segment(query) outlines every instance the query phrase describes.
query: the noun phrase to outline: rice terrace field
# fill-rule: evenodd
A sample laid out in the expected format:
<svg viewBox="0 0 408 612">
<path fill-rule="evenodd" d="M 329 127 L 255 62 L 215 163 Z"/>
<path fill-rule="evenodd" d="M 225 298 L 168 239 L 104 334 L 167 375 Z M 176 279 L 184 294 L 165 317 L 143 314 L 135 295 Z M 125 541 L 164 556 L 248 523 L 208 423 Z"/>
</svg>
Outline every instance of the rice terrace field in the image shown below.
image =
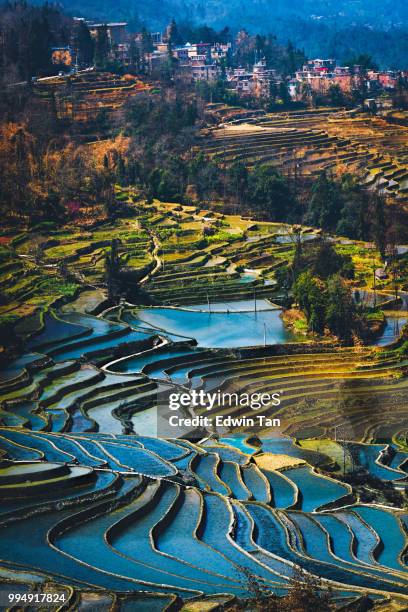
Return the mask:
<svg viewBox="0 0 408 612">
<path fill-rule="evenodd" d="M 298 244 L 319 244 L 323 239 L 320 230 L 224 214 L 221 209 L 141 200 L 133 189 L 116 189 L 116 202 L 133 213 L 81 229 L 69 224 L 51 233 L 46 223 L 22 232 L 4 231 L 1 238 L 2 319 L 12 321 L 18 331 L 20 355 L 2 369 L 0 380 L 0 577 L 17 592 L 62 592 L 65 598 L 59 609 L 182 610 L 207 610 L 233 606 L 234 599 L 251 596 L 249 577 L 281 596 L 290 590 L 298 567 L 331 587 L 336 608 L 349 609 L 368 596 L 379 610 L 405 610 L 408 605 L 407 539 L 408 379 L 407 331 L 408 250 L 400 244 L 401 290 L 396 298 L 392 279 L 374 280 L 372 270 L 382 262 L 373 244 L 329 236 L 335 251 L 350 256 L 356 272 L 349 286 L 372 306 L 371 333 L 366 341 L 346 346 L 333 336 L 309 334 L 301 317 L 290 325 L 282 314 L 283 295 L 275 273 L 293 259 Z M 290 158 L 299 130 L 306 153 L 303 163 L 310 173 L 330 163 L 361 164 L 369 181 L 387 181 L 386 186 L 404 200 L 406 163 L 398 144 L 385 157 L 380 141 L 375 152 L 363 125 L 359 142 L 335 135 L 340 123 L 328 113 L 311 119 L 325 128 L 302 127 L 304 119 L 265 118 L 239 130 L 219 128 L 207 150 L 211 155 L 223 148 L 226 159 L 240 154 L 249 162 L 268 151 L 268 159 Z M 280 420 L 280 427 L 181 427 L 169 429 L 168 393 L 197 390 L 209 393 L 217 389 L 236 394 L 280 391 L 281 404 L 265 408 L 264 415 Z M 115 252 L 126 297 L 112 307 L 108 294 L 115 289 L 106 278 L 106 254 Z M 211 415 L 251 416 L 251 408 L 215 405 Z M 311 130 L 309 151 L 304 130 Z M 196 417 L 208 412 L 199 407 Z"/>
<path fill-rule="evenodd" d="M 316 176 L 323 170 L 333 169 L 337 171 L 357 173 L 366 185 L 377 188 L 406 204 L 408 196 L 408 177 L 407 156 L 408 130 L 402 125 L 388 123 L 384 117 L 369 117 L 351 113 L 339 108 L 328 108 L 267 114 L 251 113 L 244 114 L 237 109 L 233 110 L 220 104 L 214 104 L 209 107 L 208 114 L 223 122 L 210 130 L 209 136 L 205 137 L 204 149 L 211 156 L 217 156 L 222 163 L 228 164 L 240 160 L 250 167 L 258 163 L 267 162 L 289 171 L 308 176 Z"/>
</svg>

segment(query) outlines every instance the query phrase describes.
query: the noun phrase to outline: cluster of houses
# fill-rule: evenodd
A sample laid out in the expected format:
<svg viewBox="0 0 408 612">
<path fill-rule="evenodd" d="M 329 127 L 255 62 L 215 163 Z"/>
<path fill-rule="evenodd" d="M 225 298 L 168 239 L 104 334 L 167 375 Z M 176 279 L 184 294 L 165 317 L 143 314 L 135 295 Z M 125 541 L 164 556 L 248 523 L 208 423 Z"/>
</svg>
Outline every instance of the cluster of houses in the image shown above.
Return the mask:
<svg viewBox="0 0 408 612">
<path fill-rule="evenodd" d="M 154 73 L 155 69 L 159 68 L 168 61 L 169 53 L 177 62 L 177 76 L 187 81 L 195 82 L 196 81 L 215 81 L 219 79 L 221 75 L 221 67 L 231 50 L 231 43 L 216 43 L 212 44 L 208 43 L 188 43 L 181 45 L 170 45 L 167 37 L 163 37 L 163 40 L 154 45 L 154 50 L 148 54 L 146 58 L 150 71 Z"/>
<path fill-rule="evenodd" d="M 266 59 L 261 58 L 253 65 L 252 70 L 247 70 L 243 68 L 236 68 L 227 70 L 226 74 L 227 86 L 234 91 L 241 97 L 253 97 L 263 99 L 268 99 L 271 94 L 271 84 L 280 85 L 282 78 L 274 69 L 268 69 Z"/>
<path fill-rule="evenodd" d="M 347 66 L 338 66 L 334 59 L 315 59 L 307 62 L 295 75 L 288 83 L 289 89 L 292 99 L 297 99 L 301 93 L 305 86 L 313 92 L 324 95 L 328 92 L 331 86 L 335 85 L 344 93 L 350 93 L 352 90 L 357 89 L 364 85 L 367 91 L 375 93 L 382 89 L 388 90 L 392 90 L 396 88 L 400 77 L 406 78 L 406 74 L 402 72 L 392 71 L 385 71 L 363 70 L 361 66 L 355 65 L 351 67 Z"/>
<path fill-rule="evenodd" d="M 334 59 L 317 59 L 309 61 L 290 78 L 283 79 L 276 71 L 268 67 L 264 58 L 257 57 L 252 68 L 228 68 L 232 63 L 228 61 L 234 52 L 233 43 L 206 43 L 200 42 L 178 45 L 171 42 L 170 27 L 164 34 L 140 32 L 135 34 L 128 33 L 126 22 L 104 23 L 86 22 L 91 35 L 95 40 L 102 27 L 106 32 L 110 47 L 109 56 L 111 60 L 121 63 L 125 67 L 132 66 L 136 50 L 140 65 L 151 75 L 156 75 L 173 57 L 176 77 L 190 83 L 202 81 L 214 82 L 222 78 L 225 82 L 227 88 L 235 92 L 241 97 L 254 97 L 260 99 L 267 99 L 283 85 L 289 96 L 294 100 L 300 100 L 306 92 L 326 95 L 332 85 L 338 86 L 343 93 L 348 93 L 364 84 L 367 90 L 374 93 L 385 89 L 391 90 L 396 88 L 400 77 L 408 78 L 408 74 L 394 71 L 381 72 L 363 70 L 360 66 L 346 67 L 337 65 Z M 52 60 L 56 64 L 71 66 L 78 64 L 78 57 L 73 46 L 53 48 Z M 149 42 L 146 46 L 146 36 Z"/>
</svg>

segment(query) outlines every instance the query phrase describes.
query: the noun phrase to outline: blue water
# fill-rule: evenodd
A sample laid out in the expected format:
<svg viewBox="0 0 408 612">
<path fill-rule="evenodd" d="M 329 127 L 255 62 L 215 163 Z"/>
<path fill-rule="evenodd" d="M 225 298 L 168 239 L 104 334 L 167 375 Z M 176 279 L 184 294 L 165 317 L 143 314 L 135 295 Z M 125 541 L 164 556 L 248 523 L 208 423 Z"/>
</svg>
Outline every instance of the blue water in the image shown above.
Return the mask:
<svg viewBox="0 0 408 612">
<path fill-rule="evenodd" d="M 266 344 L 286 343 L 302 340 L 286 329 L 280 317 L 281 312 L 277 310 L 242 313 L 238 312 L 218 313 L 196 312 L 165 308 L 146 308 L 138 311 L 138 317 L 143 321 L 168 332 L 196 339 L 199 346 L 208 347 L 227 347 L 258 346 L 264 344 L 264 332 L 266 327 Z"/>
<path fill-rule="evenodd" d="M 341 567 L 337 567 L 320 562 L 313 559 L 306 559 L 304 556 L 292 551 L 288 546 L 284 529 L 282 525 L 270 509 L 247 502 L 245 506 L 256 521 L 259 528 L 257 531 L 256 542 L 262 547 L 286 560 L 295 562 L 307 570 L 322 577 L 340 581 L 348 585 L 355 585 L 362 586 L 366 588 L 382 589 L 388 591 L 395 591 L 395 586 L 383 582 L 377 578 L 370 578 L 357 572 L 351 572 L 347 571 Z M 405 589 L 398 588 L 397 591 L 404 591 Z"/>
<path fill-rule="evenodd" d="M 314 515 L 314 519 L 327 530 L 331 537 L 331 546 L 334 554 L 341 559 L 354 563 L 355 560 L 352 554 L 352 535 L 346 525 L 339 520 L 333 515 L 327 513 L 318 515 Z"/>
<path fill-rule="evenodd" d="M 32 401 L 28 401 L 24 403 L 12 407 L 13 413 L 30 422 L 30 429 L 35 431 L 40 430 L 44 428 L 46 424 L 46 420 L 34 412 L 36 408 L 36 403 Z"/>
<path fill-rule="evenodd" d="M 254 464 L 250 464 L 250 465 L 242 467 L 241 472 L 243 480 L 246 486 L 251 492 L 255 500 L 263 502 L 268 503 L 270 499 L 270 493 L 268 484 L 264 480 L 261 475 L 260 471 Z"/>
<path fill-rule="evenodd" d="M 220 438 L 220 443 L 227 444 L 240 450 L 241 452 L 252 455 L 258 450 L 246 442 L 247 434 L 236 434 L 232 436 L 231 435 L 225 436 Z"/>
<path fill-rule="evenodd" d="M 223 481 L 228 485 L 234 497 L 239 500 L 247 500 L 249 496 L 249 491 L 245 486 L 240 478 L 239 473 L 239 468 L 236 464 L 226 461 L 222 465 L 220 472 L 220 476 Z"/>
<path fill-rule="evenodd" d="M 321 526 L 316 524 L 310 516 L 300 513 L 289 513 L 291 520 L 296 524 L 302 535 L 303 545 L 306 553 L 315 559 L 329 563 L 333 563 L 334 560 L 328 549 L 328 544 L 327 537 Z"/>
<path fill-rule="evenodd" d="M 284 437 L 277 437 L 273 438 L 261 438 L 263 452 L 269 452 L 275 454 L 284 454 L 311 462 L 312 463 L 318 458 L 318 454 L 304 449 L 296 445 L 292 439 Z"/>
<path fill-rule="evenodd" d="M 250 515 L 243 506 L 233 503 L 233 509 L 236 522 L 234 533 L 234 539 L 241 548 L 249 552 L 268 567 L 277 572 L 273 579 L 275 582 L 281 582 L 283 586 L 286 582 L 285 578 L 291 577 L 292 572 L 292 568 L 282 560 L 273 558 L 259 550 L 255 550 L 251 536 L 253 535 L 253 522 Z M 279 588 L 280 594 L 284 594 Z"/>
<path fill-rule="evenodd" d="M 92 567 L 86 567 L 63 555 L 51 547 L 45 545 L 48 530 L 61 520 L 73 514 L 72 508 L 28 517 L 24 520 L 9 524 L 4 529 L 0 529 L 0 556 L 2 560 L 10 560 L 21 565 L 25 568 L 38 569 L 47 574 L 68 577 L 60 582 L 75 584 L 93 584 L 111 590 L 123 591 L 140 589 L 136 583 L 132 584 L 127 580 L 117 576 L 113 576 L 96 570 Z"/>
<path fill-rule="evenodd" d="M 244 455 L 236 450 L 228 446 L 214 445 L 212 440 L 209 440 L 208 443 L 203 444 L 206 450 L 210 452 L 214 452 L 224 461 L 232 461 L 241 465 L 248 463 L 249 458 L 246 454 Z M 223 442 L 223 439 L 221 438 L 220 442 Z"/>
<path fill-rule="evenodd" d="M 157 361 L 172 359 L 178 357 L 191 354 L 191 350 L 189 351 L 184 350 L 174 351 L 169 350 L 165 352 L 157 350 L 154 350 L 148 353 L 134 356 L 119 362 L 109 367 L 109 369 L 118 372 L 134 373 L 141 372 L 146 365 L 151 364 Z M 149 377 L 164 377 L 163 369 L 171 365 L 167 363 L 158 368 L 149 371 Z"/>
<path fill-rule="evenodd" d="M 41 459 L 43 455 L 40 450 L 33 449 L 29 447 L 23 448 L 4 437 L 5 430 L 0 430 L 0 449 L 8 454 L 6 458 L 19 461 L 26 460 L 37 460 Z"/>
<path fill-rule="evenodd" d="M 388 567 L 402 571 L 403 567 L 399 562 L 398 557 L 405 547 L 405 538 L 403 534 L 397 518 L 392 513 L 379 508 L 364 506 L 353 506 L 353 510 L 368 524 L 375 530 L 382 540 L 384 547 L 378 552 L 377 559 L 379 563 Z"/>
<path fill-rule="evenodd" d="M 74 456 L 66 452 L 60 450 L 53 446 L 51 442 L 35 434 L 28 434 L 14 430 L 1 430 L 1 435 L 13 442 L 44 453 L 46 461 L 55 462 L 71 462 L 74 460 Z"/>
<path fill-rule="evenodd" d="M 27 353 L 10 364 L 6 367 L 1 370 L 0 375 L 0 382 L 5 383 L 18 375 L 22 372 L 25 367 L 38 360 L 42 358 L 42 355 L 38 353 Z"/>
<path fill-rule="evenodd" d="M 215 313 L 240 312 L 254 313 L 255 307 L 255 299 L 250 299 L 248 300 L 235 300 L 227 302 L 211 302 L 210 305 L 211 312 Z M 261 311 L 270 310 L 276 308 L 267 299 L 256 299 L 256 310 Z M 208 312 L 209 308 L 207 303 L 196 305 L 189 305 L 187 309 L 197 311 L 203 311 Z M 255 276 L 251 274 L 251 280 L 254 280 Z M 242 282 L 242 276 L 239 282 Z"/>
<path fill-rule="evenodd" d="M 163 493 L 154 508 L 145 515 L 134 516 L 130 525 L 114 539 L 114 548 L 110 547 L 104 539 L 104 534 L 113 522 L 121 520 L 136 510 L 141 504 L 138 498 L 116 511 L 114 521 L 110 515 L 102 515 L 85 524 L 79 521 L 76 527 L 68 531 L 58 538 L 58 546 L 81 560 L 105 570 L 136 580 L 141 580 L 162 585 L 168 585 L 178 591 L 178 588 L 205 589 L 211 592 L 217 589 L 209 585 L 205 586 L 201 574 L 176 560 L 165 557 L 152 549 L 149 533 L 151 528 L 160 520 L 173 503 L 177 492 L 176 487 L 168 487 Z M 117 554 L 116 549 L 125 554 L 127 558 Z M 124 485 L 129 489 L 129 482 Z M 143 494 L 139 497 L 143 499 Z"/>
<path fill-rule="evenodd" d="M 370 528 L 360 520 L 359 516 L 350 511 L 341 511 L 336 513 L 336 516 L 351 528 L 355 538 L 354 545 L 355 543 L 354 552 L 355 556 L 360 560 L 370 565 L 373 563 L 373 552 L 376 548 L 377 544 L 377 538 Z"/>
<path fill-rule="evenodd" d="M 41 333 L 33 337 L 34 338 L 28 342 L 28 347 L 35 350 L 42 345 L 67 341 L 76 337 L 89 333 L 90 331 L 88 327 L 75 323 L 68 323 L 64 320 L 58 319 L 52 314 L 47 313 L 44 318 L 44 328 Z"/>
<path fill-rule="evenodd" d="M 379 456 L 380 451 L 386 446 L 382 445 L 372 445 L 356 444 L 358 456 L 358 460 L 361 466 L 365 468 L 370 474 L 383 480 L 390 481 L 396 480 L 402 478 L 404 475 L 392 470 L 385 466 L 376 462 Z"/>
<path fill-rule="evenodd" d="M 408 322 L 408 318 L 405 316 L 398 317 L 394 317 L 386 316 L 386 322 L 385 327 L 381 335 L 372 343 L 377 346 L 385 346 L 395 341 L 399 336 L 401 332 L 404 325 Z"/>
<path fill-rule="evenodd" d="M 195 468 L 195 472 L 199 478 L 203 481 L 203 483 L 207 484 L 211 490 L 215 491 L 223 495 L 228 495 L 228 490 L 224 485 L 216 476 L 217 457 L 213 453 L 208 455 L 201 455 L 199 459 L 198 463 Z"/>
<path fill-rule="evenodd" d="M 157 546 L 159 550 L 168 554 L 183 559 L 187 562 L 197 567 L 208 571 L 212 571 L 234 580 L 234 566 L 229 560 L 215 551 L 207 547 L 197 539 L 193 537 L 193 534 L 199 524 L 201 519 L 202 501 L 202 495 L 195 489 L 187 489 L 181 493 L 181 505 L 176 512 L 171 518 L 169 523 L 161 534 L 157 537 Z"/>
<path fill-rule="evenodd" d="M 22 509 L 26 510 L 31 507 L 40 506 L 46 502 L 55 499 L 55 491 L 49 491 L 49 492 L 33 499 L 27 498 L 8 500 L 2 500 L 1 507 L 1 514 L 5 514 Z M 98 472 L 96 481 L 80 489 L 81 494 L 90 494 L 102 491 L 113 484 L 117 477 L 116 475 L 109 472 Z M 68 487 L 65 492 L 61 490 L 58 491 L 58 500 L 64 500 L 72 499 L 78 497 L 78 490 L 74 487 Z"/>
<path fill-rule="evenodd" d="M 293 468 L 285 471 L 285 475 L 298 486 L 302 498 L 301 509 L 305 512 L 310 512 L 325 504 L 336 500 L 347 494 L 348 490 L 345 486 L 332 480 L 316 475 L 309 466 L 304 466 L 297 468 Z"/>
<path fill-rule="evenodd" d="M 200 538 L 207 544 L 220 552 L 225 554 L 234 562 L 238 565 L 244 567 L 254 575 L 269 580 L 274 580 L 274 575 L 263 567 L 257 564 L 255 560 L 249 558 L 242 552 L 236 549 L 226 536 L 230 528 L 231 516 L 228 507 L 223 498 L 216 495 L 207 493 L 204 497 L 204 509 L 206 518 L 204 531 Z M 234 578 L 242 580 L 242 573 L 237 569 Z"/>
<path fill-rule="evenodd" d="M 145 335 L 131 330 L 129 333 L 116 337 L 104 339 L 102 338 L 99 340 L 89 344 L 84 344 L 79 341 L 72 345 L 68 344 L 61 348 L 62 352 L 52 356 L 54 360 L 78 359 L 83 355 L 105 350 L 112 348 L 113 350 L 121 344 L 139 341 L 145 339 Z"/>
<path fill-rule="evenodd" d="M 113 443 L 104 441 L 100 443 L 102 449 L 123 466 L 129 468 L 146 475 L 160 477 L 169 476 L 175 474 L 175 469 L 161 461 L 160 458 L 150 453 L 149 451 L 142 448 L 137 449 L 133 447 L 118 443 Z"/>
<path fill-rule="evenodd" d="M 170 461 L 181 457 L 187 454 L 187 449 L 176 444 L 166 440 L 140 436 L 137 437 L 137 442 L 141 444 L 150 451 L 155 452 L 159 456 Z M 128 436 L 118 437 L 128 445 L 131 445 L 134 441 Z"/>
<path fill-rule="evenodd" d="M 269 482 L 272 492 L 272 498 L 274 507 L 281 509 L 287 508 L 293 505 L 296 499 L 296 491 L 294 485 L 287 481 L 280 473 L 267 470 L 264 470 L 263 473 Z"/>
</svg>

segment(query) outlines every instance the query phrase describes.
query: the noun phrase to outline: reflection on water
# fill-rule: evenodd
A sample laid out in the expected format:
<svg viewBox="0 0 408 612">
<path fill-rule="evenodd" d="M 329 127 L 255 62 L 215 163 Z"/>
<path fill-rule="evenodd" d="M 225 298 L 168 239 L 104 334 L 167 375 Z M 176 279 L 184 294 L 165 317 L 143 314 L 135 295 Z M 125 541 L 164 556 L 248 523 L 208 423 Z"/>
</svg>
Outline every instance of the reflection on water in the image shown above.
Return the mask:
<svg viewBox="0 0 408 612">
<path fill-rule="evenodd" d="M 272 344 L 294 342 L 304 340 L 286 329 L 280 316 L 281 310 L 272 310 L 253 312 L 196 312 L 165 308 L 147 308 L 138 311 L 137 315 L 141 320 L 171 333 L 194 338 L 197 340 L 198 346 L 209 347 L 229 347 L 258 346 L 263 345 L 265 340 L 267 344 Z"/>
<path fill-rule="evenodd" d="M 405 316 L 397 317 L 391 316 L 387 316 L 385 326 L 381 336 L 379 336 L 373 344 L 377 346 L 385 346 L 395 341 L 399 336 L 404 325 L 408 322 L 408 318 Z"/>
</svg>

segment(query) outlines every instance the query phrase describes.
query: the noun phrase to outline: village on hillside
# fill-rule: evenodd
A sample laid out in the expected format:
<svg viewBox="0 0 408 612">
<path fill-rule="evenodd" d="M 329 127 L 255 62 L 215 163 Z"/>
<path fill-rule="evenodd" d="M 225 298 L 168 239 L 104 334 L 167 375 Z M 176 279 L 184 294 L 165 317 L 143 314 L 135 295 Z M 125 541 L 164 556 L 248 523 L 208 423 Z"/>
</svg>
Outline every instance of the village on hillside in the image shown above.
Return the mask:
<svg viewBox="0 0 408 612">
<path fill-rule="evenodd" d="M 234 38 L 228 30 L 220 33 L 212 43 L 198 39 L 183 42 L 174 21 L 162 32 L 130 32 L 126 22 L 96 23 L 80 18 L 74 18 L 83 35 L 66 46 L 52 48 L 52 63 L 59 67 L 61 76 L 84 69 L 110 64 L 124 70 L 135 70 L 154 79 L 171 66 L 172 78 L 189 83 L 201 82 L 214 83 L 222 79 L 227 90 L 241 98 L 252 98 L 265 101 L 279 97 L 283 102 L 292 101 L 298 102 L 310 100 L 319 95 L 349 95 L 354 91 L 364 92 L 367 98 L 371 99 L 383 95 L 381 105 L 387 105 L 386 94 L 407 83 L 408 70 L 379 70 L 374 64 L 342 66 L 334 59 L 306 59 L 302 67 L 282 74 L 277 68 L 271 67 L 262 52 L 262 45 L 249 54 L 244 65 L 238 64 L 251 37 L 244 31 L 239 31 Z M 89 57 L 76 42 L 83 40 L 86 30 L 94 42 L 95 52 L 93 57 Z M 373 109 L 373 100 L 368 103 Z M 361 57 L 363 63 L 368 58 Z"/>
</svg>

